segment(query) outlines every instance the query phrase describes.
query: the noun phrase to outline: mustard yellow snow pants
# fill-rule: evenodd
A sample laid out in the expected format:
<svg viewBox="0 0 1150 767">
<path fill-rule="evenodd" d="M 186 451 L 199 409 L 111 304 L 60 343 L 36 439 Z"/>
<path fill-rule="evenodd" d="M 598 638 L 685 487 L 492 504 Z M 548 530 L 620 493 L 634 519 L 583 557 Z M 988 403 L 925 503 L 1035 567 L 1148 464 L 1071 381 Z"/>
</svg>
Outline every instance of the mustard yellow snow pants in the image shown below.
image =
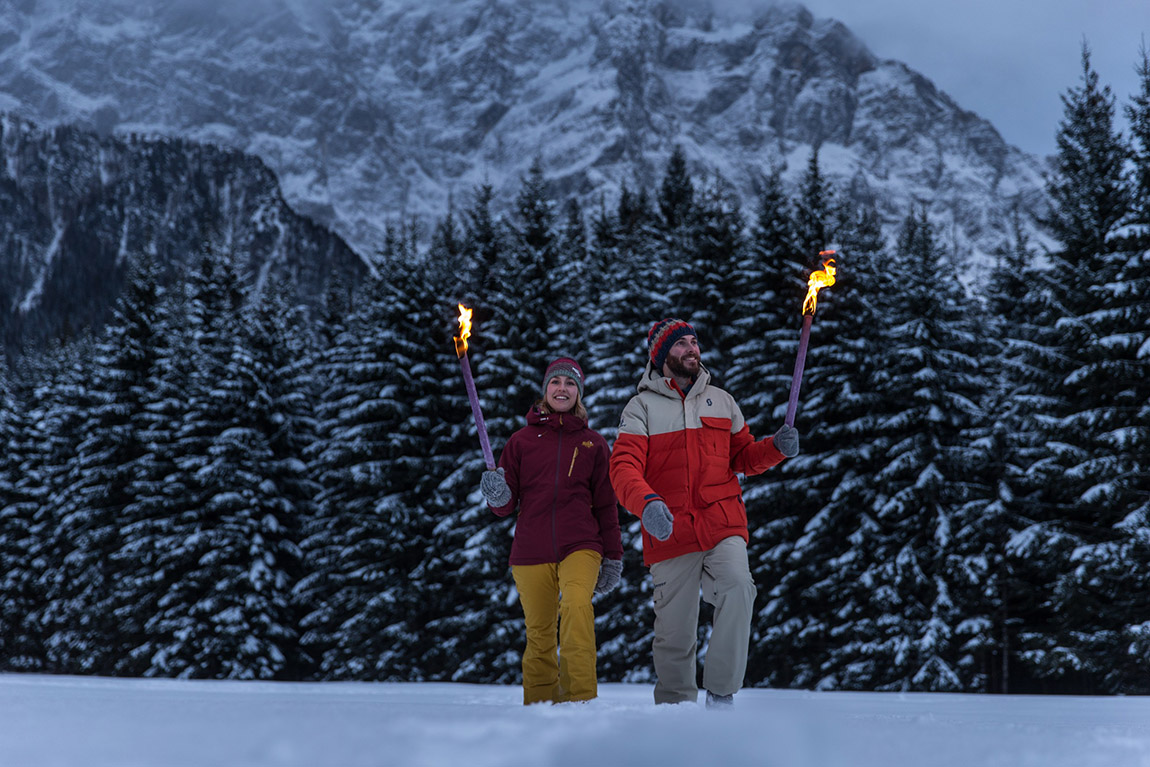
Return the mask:
<svg viewBox="0 0 1150 767">
<path fill-rule="evenodd" d="M 526 627 L 526 646 L 522 658 L 524 704 L 591 700 L 597 696 L 596 649 L 592 596 L 600 568 L 601 554 L 590 550 L 577 550 L 558 563 L 513 566 L 512 571 L 523 609 Z"/>
</svg>

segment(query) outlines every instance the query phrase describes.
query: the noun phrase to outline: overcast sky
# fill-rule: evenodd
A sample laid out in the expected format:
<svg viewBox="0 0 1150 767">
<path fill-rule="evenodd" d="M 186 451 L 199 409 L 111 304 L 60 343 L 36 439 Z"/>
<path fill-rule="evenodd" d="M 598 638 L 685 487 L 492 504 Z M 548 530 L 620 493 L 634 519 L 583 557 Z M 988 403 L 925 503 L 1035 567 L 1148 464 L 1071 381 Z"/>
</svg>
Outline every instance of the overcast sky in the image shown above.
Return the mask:
<svg viewBox="0 0 1150 767">
<path fill-rule="evenodd" d="M 1150 0 L 887 0 L 802 0 L 815 16 L 842 20 L 878 57 L 901 60 L 933 81 L 960 104 L 992 122 L 1008 142 L 1030 152 L 1049 154 L 1055 150 L 1055 134 L 1062 115 L 1061 95 L 1081 82 L 1080 46 L 1084 36 L 1090 47 L 1092 64 L 1102 83 L 1111 87 L 1121 109 L 1139 86 L 1135 68 L 1144 37 L 1150 48 Z"/>
</svg>

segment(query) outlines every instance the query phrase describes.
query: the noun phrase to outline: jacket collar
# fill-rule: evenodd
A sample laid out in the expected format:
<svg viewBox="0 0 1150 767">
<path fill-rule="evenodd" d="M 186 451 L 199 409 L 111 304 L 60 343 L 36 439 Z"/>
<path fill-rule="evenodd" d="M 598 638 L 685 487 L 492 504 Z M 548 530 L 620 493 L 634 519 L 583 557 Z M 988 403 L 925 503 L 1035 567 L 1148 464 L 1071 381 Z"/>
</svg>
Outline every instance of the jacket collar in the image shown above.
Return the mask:
<svg viewBox="0 0 1150 767">
<path fill-rule="evenodd" d="M 669 398 L 677 400 L 683 399 L 679 389 L 674 384 L 672 379 L 657 374 L 649 360 L 637 388 L 639 392 L 650 391 Z M 700 362 L 700 372 L 686 396 L 687 400 L 700 396 L 703 391 L 709 383 L 710 377 L 709 371 Z"/>
<path fill-rule="evenodd" d="M 583 428 L 586 424 L 582 419 L 572 413 L 555 414 L 543 412 L 533 405 L 527 413 L 526 420 L 529 425 L 542 426 L 556 430 L 571 431 Z"/>
</svg>

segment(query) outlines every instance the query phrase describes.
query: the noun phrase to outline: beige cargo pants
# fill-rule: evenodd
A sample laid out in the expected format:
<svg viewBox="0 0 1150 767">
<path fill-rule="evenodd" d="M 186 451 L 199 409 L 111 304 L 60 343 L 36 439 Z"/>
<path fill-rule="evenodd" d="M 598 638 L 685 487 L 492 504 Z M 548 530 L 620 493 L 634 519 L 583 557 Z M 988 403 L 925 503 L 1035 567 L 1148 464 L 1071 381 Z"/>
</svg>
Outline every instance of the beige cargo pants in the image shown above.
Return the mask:
<svg viewBox="0 0 1150 767">
<path fill-rule="evenodd" d="M 703 686 L 716 695 L 731 695 L 741 688 L 746 669 L 752 611 L 756 590 L 749 568 L 745 540 L 736 536 L 723 539 L 712 550 L 682 555 L 650 566 L 653 583 L 655 622 L 654 627 L 653 658 L 657 681 L 654 692 L 655 703 L 696 702 L 698 692 L 696 677 L 696 648 L 700 590 L 703 599 L 714 607 L 713 627 L 704 664 Z"/>
</svg>

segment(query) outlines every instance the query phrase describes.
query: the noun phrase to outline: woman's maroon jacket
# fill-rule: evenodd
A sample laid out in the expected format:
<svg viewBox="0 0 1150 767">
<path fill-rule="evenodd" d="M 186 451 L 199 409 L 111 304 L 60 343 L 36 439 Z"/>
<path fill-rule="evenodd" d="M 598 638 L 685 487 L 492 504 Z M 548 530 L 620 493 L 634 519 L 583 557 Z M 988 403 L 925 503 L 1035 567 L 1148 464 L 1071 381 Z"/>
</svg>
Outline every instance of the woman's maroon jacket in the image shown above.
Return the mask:
<svg viewBox="0 0 1150 767">
<path fill-rule="evenodd" d="M 572 552 L 583 549 L 598 551 L 606 559 L 621 560 L 623 555 L 617 501 L 609 477 L 609 447 L 604 439 L 573 414 L 547 414 L 533 407 L 527 415 L 527 425 L 514 433 L 505 446 L 498 461 L 513 496 L 507 505 L 492 509 L 497 516 L 507 516 L 518 508 L 519 512 L 509 562 L 513 565 L 530 565 L 560 562 Z"/>
</svg>

